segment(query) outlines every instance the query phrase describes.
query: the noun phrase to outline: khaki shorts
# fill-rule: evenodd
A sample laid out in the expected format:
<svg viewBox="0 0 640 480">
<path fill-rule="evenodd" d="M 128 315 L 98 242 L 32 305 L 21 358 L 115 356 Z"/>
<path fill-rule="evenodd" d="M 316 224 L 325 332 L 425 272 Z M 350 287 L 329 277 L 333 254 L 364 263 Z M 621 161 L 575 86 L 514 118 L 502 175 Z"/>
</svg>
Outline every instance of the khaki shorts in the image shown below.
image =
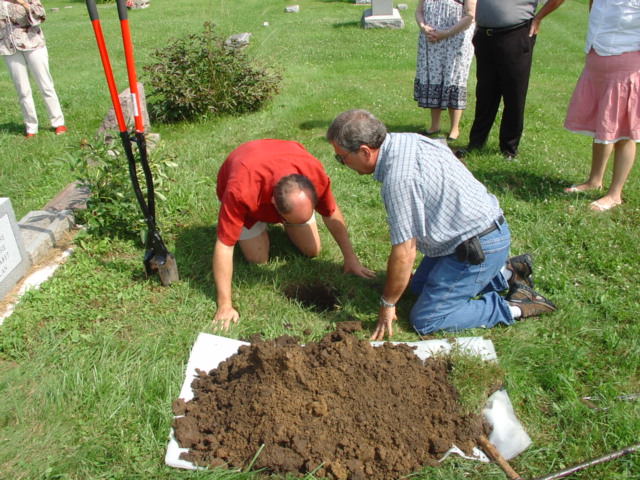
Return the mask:
<svg viewBox="0 0 640 480">
<path fill-rule="evenodd" d="M 243 226 L 240 234 L 239 240 L 248 240 L 257 237 L 265 231 L 267 227 L 267 223 L 258 221 L 249 229 Z M 302 224 L 296 224 L 284 223 L 285 226 L 295 226 L 310 225 L 316 223 L 315 214 L 313 214 L 308 221 Z"/>
</svg>

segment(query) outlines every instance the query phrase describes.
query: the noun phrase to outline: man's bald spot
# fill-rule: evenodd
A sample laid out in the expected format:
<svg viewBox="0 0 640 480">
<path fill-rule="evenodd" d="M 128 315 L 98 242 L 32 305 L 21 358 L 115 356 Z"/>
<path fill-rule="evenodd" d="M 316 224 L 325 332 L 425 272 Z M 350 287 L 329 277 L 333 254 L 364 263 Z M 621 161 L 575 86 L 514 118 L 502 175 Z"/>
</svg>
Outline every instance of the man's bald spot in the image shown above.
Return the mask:
<svg viewBox="0 0 640 480">
<path fill-rule="evenodd" d="M 304 223 L 309 219 L 317 203 L 317 195 L 314 187 L 308 178 L 298 174 L 290 174 L 279 179 L 274 187 L 273 194 L 273 202 L 280 215 L 287 218 L 293 214 L 296 218 L 306 213 L 306 218 L 301 222 L 290 222 L 293 223 Z"/>
<path fill-rule="evenodd" d="M 308 192 L 302 189 L 295 191 L 288 192 L 288 202 L 291 208 L 288 213 L 279 212 L 285 221 L 292 224 L 304 224 L 310 219 L 313 214 L 314 209 L 314 205 L 309 197 Z"/>
</svg>

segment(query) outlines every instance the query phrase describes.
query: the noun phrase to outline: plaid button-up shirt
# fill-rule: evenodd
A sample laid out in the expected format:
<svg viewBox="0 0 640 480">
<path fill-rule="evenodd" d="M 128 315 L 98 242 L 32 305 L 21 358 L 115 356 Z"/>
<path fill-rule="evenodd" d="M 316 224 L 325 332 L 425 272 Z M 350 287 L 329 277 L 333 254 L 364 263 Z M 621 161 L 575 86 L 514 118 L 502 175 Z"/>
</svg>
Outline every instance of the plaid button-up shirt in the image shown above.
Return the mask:
<svg viewBox="0 0 640 480">
<path fill-rule="evenodd" d="M 391 242 L 394 246 L 416 237 L 418 251 L 430 257 L 450 255 L 461 242 L 487 229 L 502 213 L 497 198 L 489 192 L 452 153 L 448 147 L 417 134 L 407 133 L 389 133 L 381 145 L 373 178 L 382 183 L 381 196 L 386 210 Z"/>
</svg>

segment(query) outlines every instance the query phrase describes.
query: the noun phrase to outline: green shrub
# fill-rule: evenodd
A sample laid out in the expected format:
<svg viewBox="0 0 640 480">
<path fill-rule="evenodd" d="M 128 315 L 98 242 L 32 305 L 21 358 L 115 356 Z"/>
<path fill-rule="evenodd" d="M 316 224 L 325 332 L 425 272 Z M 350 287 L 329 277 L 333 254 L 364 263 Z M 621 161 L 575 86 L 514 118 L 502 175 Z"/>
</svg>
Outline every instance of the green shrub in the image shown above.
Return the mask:
<svg viewBox="0 0 640 480">
<path fill-rule="evenodd" d="M 144 217 L 135 197 L 129 174 L 128 162 L 122 148 L 101 144 L 96 147 L 85 144 L 78 155 L 69 154 L 66 161 L 80 185 L 88 187 L 90 194 L 85 209 L 76 210 L 76 222 L 86 226 L 88 235 L 104 236 L 115 238 L 133 238 L 139 234 L 144 244 L 147 231 Z M 172 158 L 166 157 L 154 160 L 158 155 L 149 155 L 148 162 L 153 177 L 156 217 L 169 215 L 165 194 L 168 190 L 171 179 L 167 173 L 167 169 L 178 167 Z M 136 162 L 139 184 L 146 202 L 147 192 L 144 177 L 140 164 Z"/>
<path fill-rule="evenodd" d="M 239 48 L 225 46 L 223 41 L 213 31 L 214 24 L 204 23 L 204 31 L 200 34 L 194 34 L 169 42 L 168 46 L 162 50 L 156 49 L 150 56 L 158 61 L 143 68 L 147 76 L 146 83 L 150 88 L 150 92 L 147 96 L 150 115 L 157 121 L 168 123 L 206 117 L 240 114 L 257 111 L 278 92 L 278 86 L 281 78 L 278 73 L 264 69 L 248 59 Z"/>
</svg>

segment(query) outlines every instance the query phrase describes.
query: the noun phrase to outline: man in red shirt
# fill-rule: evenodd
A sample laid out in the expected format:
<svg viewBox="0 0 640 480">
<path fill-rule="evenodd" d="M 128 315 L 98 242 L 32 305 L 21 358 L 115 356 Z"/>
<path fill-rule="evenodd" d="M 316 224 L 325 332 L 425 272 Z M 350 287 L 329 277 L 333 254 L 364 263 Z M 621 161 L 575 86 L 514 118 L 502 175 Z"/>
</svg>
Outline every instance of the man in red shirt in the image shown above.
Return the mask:
<svg viewBox="0 0 640 480">
<path fill-rule="evenodd" d="M 333 197 L 330 187 L 330 180 L 324 171 L 322 164 L 312 156 L 298 142 L 268 139 L 246 142 L 231 152 L 219 170 L 217 180 L 217 195 L 221 203 L 218 216 L 217 237 L 213 257 L 213 273 L 217 296 L 217 310 L 213 320 L 226 330 L 232 322 L 238 322 L 239 314 L 232 306 L 231 291 L 234 245 L 238 243 L 246 260 L 252 263 L 267 263 L 269 248 L 269 239 L 266 227 L 268 223 L 282 223 L 287 234 L 294 245 L 305 255 L 313 257 L 320 253 L 320 243 L 314 211 L 321 215 L 326 226 L 341 250 L 344 258 L 343 271 L 367 278 L 375 277 L 375 273 L 361 265 L 350 243 L 344 219 Z"/>
</svg>

